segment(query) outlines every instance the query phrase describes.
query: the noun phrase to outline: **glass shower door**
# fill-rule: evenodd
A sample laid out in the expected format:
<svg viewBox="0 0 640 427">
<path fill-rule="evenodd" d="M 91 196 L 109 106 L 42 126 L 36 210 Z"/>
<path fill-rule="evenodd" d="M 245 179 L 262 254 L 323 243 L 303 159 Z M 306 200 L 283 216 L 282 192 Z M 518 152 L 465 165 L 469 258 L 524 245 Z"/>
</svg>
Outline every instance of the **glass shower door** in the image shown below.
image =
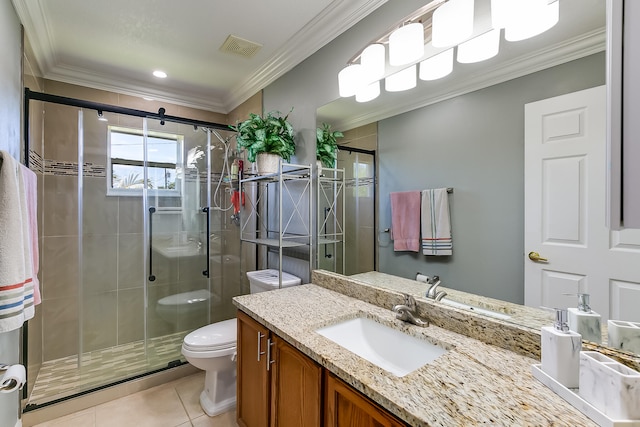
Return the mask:
<svg viewBox="0 0 640 427">
<path fill-rule="evenodd" d="M 162 123 L 156 120 L 146 119 L 144 184 L 145 204 L 147 269 L 146 280 L 146 307 L 145 326 L 147 359 L 150 365 L 160 367 L 184 358 L 180 353 L 183 337 L 190 332 L 211 322 L 212 300 L 219 300 L 211 286 L 208 237 L 210 229 L 210 197 L 211 191 L 210 152 L 210 136 L 207 131 L 188 125 L 173 123 Z"/>
</svg>

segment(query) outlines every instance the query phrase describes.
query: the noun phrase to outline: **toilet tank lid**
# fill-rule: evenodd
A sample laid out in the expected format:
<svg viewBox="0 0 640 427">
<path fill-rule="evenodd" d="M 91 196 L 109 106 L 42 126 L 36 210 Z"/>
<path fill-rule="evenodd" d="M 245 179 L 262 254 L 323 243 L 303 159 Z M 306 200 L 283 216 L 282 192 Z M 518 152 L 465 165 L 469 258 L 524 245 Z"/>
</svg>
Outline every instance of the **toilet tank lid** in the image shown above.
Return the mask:
<svg viewBox="0 0 640 427">
<path fill-rule="evenodd" d="M 224 346 L 228 344 L 232 344 L 236 342 L 237 338 L 237 322 L 235 318 L 211 324 L 200 328 L 192 332 L 185 336 L 184 342 L 188 347 L 195 348 L 207 348 Z"/>
<path fill-rule="evenodd" d="M 253 280 L 253 281 L 267 285 L 278 286 L 279 284 L 279 271 L 275 269 L 266 269 L 264 270 L 250 271 L 246 273 L 246 274 L 250 281 Z M 301 284 L 301 280 L 300 278 L 289 273 L 282 271 L 282 283 L 283 287 L 288 286 L 293 286 Z"/>
</svg>

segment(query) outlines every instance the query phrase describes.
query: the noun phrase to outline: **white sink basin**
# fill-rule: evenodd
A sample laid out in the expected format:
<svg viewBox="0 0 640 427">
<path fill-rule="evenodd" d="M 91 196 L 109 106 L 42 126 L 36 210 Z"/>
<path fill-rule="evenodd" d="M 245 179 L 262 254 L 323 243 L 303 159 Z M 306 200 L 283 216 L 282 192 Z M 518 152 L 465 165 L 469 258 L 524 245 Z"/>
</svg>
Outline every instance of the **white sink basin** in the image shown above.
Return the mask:
<svg viewBox="0 0 640 427">
<path fill-rule="evenodd" d="M 403 376 L 431 362 L 447 351 L 443 348 L 384 325 L 368 318 L 359 317 L 315 330 L 320 334 L 361 357 L 399 377 Z"/>
<path fill-rule="evenodd" d="M 450 306 L 467 310 L 472 311 L 476 313 L 500 319 L 505 320 L 510 318 L 510 316 L 504 313 L 499 312 L 471 305 L 444 298 L 440 300 L 440 302 Z"/>
</svg>

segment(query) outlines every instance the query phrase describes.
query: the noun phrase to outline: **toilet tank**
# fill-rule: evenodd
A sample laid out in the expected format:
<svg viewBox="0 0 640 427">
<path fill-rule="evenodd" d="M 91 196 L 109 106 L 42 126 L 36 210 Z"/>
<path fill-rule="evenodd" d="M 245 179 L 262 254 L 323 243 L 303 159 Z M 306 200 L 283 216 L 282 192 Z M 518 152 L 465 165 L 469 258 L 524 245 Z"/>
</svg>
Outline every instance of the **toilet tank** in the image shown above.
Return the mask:
<svg viewBox="0 0 640 427">
<path fill-rule="evenodd" d="M 246 273 L 250 283 L 250 293 L 255 293 L 273 290 L 279 288 L 279 271 L 274 269 L 251 271 Z M 282 272 L 282 288 L 299 285 L 302 283 L 300 278 L 286 272 Z"/>
</svg>

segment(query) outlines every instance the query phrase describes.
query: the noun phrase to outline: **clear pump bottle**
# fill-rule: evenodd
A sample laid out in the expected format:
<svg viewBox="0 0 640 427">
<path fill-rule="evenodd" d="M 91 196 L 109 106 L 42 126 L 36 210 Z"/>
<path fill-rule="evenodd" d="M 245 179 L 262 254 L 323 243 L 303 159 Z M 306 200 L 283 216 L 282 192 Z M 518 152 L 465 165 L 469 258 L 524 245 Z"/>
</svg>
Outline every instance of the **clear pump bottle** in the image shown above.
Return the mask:
<svg viewBox="0 0 640 427">
<path fill-rule="evenodd" d="M 579 388 L 579 372 L 580 352 L 582 344 L 582 340 L 581 335 L 570 330 L 567 321 L 567 310 L 563 309 L 556 309 L 556 319 L 553 326 L 542 327 L 541 334 L 541 369 L 550 376 L 563 385 L 568 388 Z"/>
</svg>

